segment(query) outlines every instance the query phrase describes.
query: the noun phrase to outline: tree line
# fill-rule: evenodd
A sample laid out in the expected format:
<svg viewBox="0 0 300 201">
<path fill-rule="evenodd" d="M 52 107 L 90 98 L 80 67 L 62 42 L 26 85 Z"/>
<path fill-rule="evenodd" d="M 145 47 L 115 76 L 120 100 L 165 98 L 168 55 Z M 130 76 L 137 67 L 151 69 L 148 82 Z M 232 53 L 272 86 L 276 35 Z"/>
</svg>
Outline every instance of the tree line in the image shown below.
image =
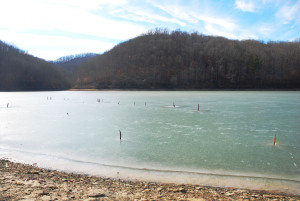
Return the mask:
<svg viewBox="0 0 300 201">
<path fill-rule="evenodd" d="M 166 30 L 157 29 L 120 44 L 104 54 L 96 56 L 80 66 L 74 73 L 75 77 L 73 86 L 77 88 L 107 88 L 111 89 L 118 88 L 155 89 L 255 89 L 278 88 L 300 88 L 300 42 L 270 42 L 266 43 L 254 40 L 231 40 L 221 37 L 208 36 L 197 33 L 189 33 L 178 30 L 170 32 Z"/>
<path fill-rule="evenodd" d="M 98 54 L 92 53 L 81 53 L 83 54 L 70 55 L 61 57 L 52 62 L 64 70 L 71 73 L 76 70 L 76 68 L 80 67 L 83 63 L 96 56 Z"/>
</svg>

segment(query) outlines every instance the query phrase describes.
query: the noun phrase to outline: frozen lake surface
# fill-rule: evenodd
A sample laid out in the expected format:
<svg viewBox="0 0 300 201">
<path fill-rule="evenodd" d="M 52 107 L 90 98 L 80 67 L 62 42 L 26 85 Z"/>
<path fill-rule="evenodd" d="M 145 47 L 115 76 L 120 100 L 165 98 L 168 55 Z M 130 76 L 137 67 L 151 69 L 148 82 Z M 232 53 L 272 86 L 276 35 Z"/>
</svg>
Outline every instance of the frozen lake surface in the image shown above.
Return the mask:
<svg viewBox="0 0 300 201">
<path fill-rule="evenodd" d="M 229 92 L 163 91 L 61 91 L 59 92 L 0 92 L 0 156 L 31 164 L 36 163 L 41 167 L 111 177 L 137 179 L 153 181 L 171 182 L 220 186 L 230 186 L 250 188 L 277 189 L 300 194 L 300 92 Z M 276 146 L 272 145 L 276 134 Z M 120 142 L 120 130 L 123 134 Z"/>
</svg>

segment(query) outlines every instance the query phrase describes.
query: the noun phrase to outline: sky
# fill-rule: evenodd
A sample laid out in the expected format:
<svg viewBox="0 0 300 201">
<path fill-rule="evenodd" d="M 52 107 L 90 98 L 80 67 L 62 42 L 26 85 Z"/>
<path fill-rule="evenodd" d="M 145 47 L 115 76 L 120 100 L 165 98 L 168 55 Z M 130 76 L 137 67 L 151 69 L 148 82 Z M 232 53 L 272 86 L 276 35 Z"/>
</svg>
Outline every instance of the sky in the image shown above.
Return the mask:
<svg viewBox="0 0 300 201">
<path fill-rule="evenodd" d="M 48 60 L 54 60 L 62 56 L 84 53 L 102 53 L 109 50 L 120 43 L 145 33 L 156 28 L 166 28 L 171 31 L 179 29 L 190 33 L 197 32 L 205 35 L 222 36 L 230 39 L 239 40 L 253 39 L 266 42 L 271 41 L 293 41 L 300 38 L 300 0 L 0 0 L 0 40 L 16 46 L 32 55 Z"/>
</svg>

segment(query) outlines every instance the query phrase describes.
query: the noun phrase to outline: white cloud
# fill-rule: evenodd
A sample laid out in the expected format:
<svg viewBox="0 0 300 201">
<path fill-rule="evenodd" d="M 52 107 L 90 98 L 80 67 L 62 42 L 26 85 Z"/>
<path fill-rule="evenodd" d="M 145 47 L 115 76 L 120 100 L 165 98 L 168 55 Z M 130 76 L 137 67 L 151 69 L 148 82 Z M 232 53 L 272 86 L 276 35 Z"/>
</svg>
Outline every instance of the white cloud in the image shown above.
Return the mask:
<svg viewBox="0 0 300 201">
<path fill-rule="evenodd" d="M 25 34 L 15 33 L 11 31 L 0 31 L 0 38 L 7 42 L 15 45 L 21 49 L 28 51 L 28 53 L 44 59 L 51 60 L 57 59 L 59 57 L 68 55 L 72 54 L 76 54 L 90 52 L 101 53 L 114 47 L 115 45 L 114 43 L 106 42 L 100 40 L 82 39 L 66 37 L 58 36 L 50 36 L 31 34 Z"/>
<path fill-rule="evenodd" d="M 155 1 L 151 3 L 154 6 L 165 12 L 175 18 L 184 22 L 191 27 L 199 27 L 200 23 L 204 23 L 204 30 L 201 30 L 201 32 L 207 32 L 207 34 L 222 36 L 230 38 L 240 38 L 234 33 L 241 32 L 239 27 L 234 20 L 228 17 L 221 17 L 220 14 L 215 14 L 210 7 L 201 3 L 200 4 L 193 2 L 189 5 L 179 5 L 173 4 L 169 5 L 159 2 Z M 199 12 L 199 8 L 204 10 L 203 12 Z"/>
<path fill-rule="evenodd" d="M 68 0 L 70 1 L 65 1 L 67 2 L 69 6 L 75 6 L 78 8 L 86 10 L 96 10 L 101 7 L 113 7 L 117 6 L 120 7 L 126 5 L 128 2 L 128 0 L 84 0 L 86 1 L 78 0 Z M 58 3 L 62 2 L 62 0 L 54 0 Z M 49 2 L 53 2 L 53 0 L 49 0 Z"/>
<path fill-rule="evenodd" d="M 199 20 L 203 21 L 207 24 L 211 24 L 216 25 L 225 29 L 229 31 L 235 31 L 233 30 L 237 29 L 237 25 L 233 22 L 232 21 L 232 20 L 221 18 L 212 17 L 204 16 L 195 16 L 197 15 L 193 16 Z"/>
<path fill-rule="evenodd" d="M 167 17 L 153 13 L 150 12 L 146 10 L 143 10 L 139 8 L 128 7 L 128 8 L 119 9 L 116 11 L 115 12 L 118 16 L 124 19 L 134 21 L 138 21 L 150 23 L 154 24 L 167 23 L 172 23 L 177 24 L 181 26 L 186 26 L 186 23 L 178 19 L 171 17 Z"/>
<path fill-rule="evenodd" d="M 241 29 L 231 30 L 225 29 L 217 25 L 209 23 L 205 23 L 205 28 L 209 35 L 220 36 L 225 37 L 231 39 L 236 39 L 240 40 L 249 39 L 258 39 L 258 37 L 250 30 L 245 30 Z"/>
<path fill-rule="evenodd" d="M 101 16 L 98 10 L 104 8 L 118 6 L 125 4 L 127 0 L 118 0 L 114 1 L 104 0 L 100 1 L 96 0 L 89 0 L 85 1 L 77 0 L 28 0 L 24 1 L 20 0 L 14 0 L 4 1 L 0 0 L 0 5 L 1 9 L 0 16 L 0 40 L 6 41 L 12 43 L 34 55 L 47 59 L 53 59 L 65 55 L 83 52 L 103 52 L 113 47 L 116 43 L 106 42 L 110 39 L 117 41 L 123 41 L 137 36 L 148 31 L 145 27 L 125 21 L 120 21 L 113 19 L 108 16 Z M 102 38 L 102 41 L 98 40 L 86 39 L 89 38 Z M 71 37 L 66 37 L 68 35 Z"/>
<path fill-rule="evenodd" d="M 281 7 L 276 14 L 276 16 L 280 19 L 282 23 L 287 24 L 293 21 L 296 21 L 296 23 L 300 23 L 300 1 L 294 1 L 293 0 L 294 4 L 291 4 L 288 2 Z"/>
<path fill-rule="evenodd" d="M 180 5 L 177 5 L 173 3 L 166 5 L 162 5 L 160 0 L 159 2 L 152 1 L 151 4 L 153 6 L 169 14 L 175 18 L 179 19 L 183 21 L 185 21 L 189 23 L 197 23 L 197 21 L 190 13 L 192 9 L 195 9 L 195 7 L 191 6 L 188 7 Z"/>
<path fill-rule="evenodd" d="M 257 29 L 259 33 L 260 34 L 266 36 L 268 36 L 274 31 L 273 26 L 272 26 L 265 24 L 260 26 L 257 28 Z"/>
<path fill-rule="evenodd" d="M 109 1 L 105 1 L 100 4 L 95 1 L 89 1 L 94 3 L 84 6 L 87 2 L 80 3 L 80 1 L 63 1 L 29 0 L 23 1 L 11 0 L 1 4 L 0 21 L 0 28 L 18 31 L 35 30 L 61 30 L 69 32 L 89 35 L 108 38 L 124 40 L 138 35 L 147 30 L 144 27 L 132 24 L 128 22 L 122 22 L 103 17 L 88 10 L 93 8 L 96 9 Z M 84 8 L 89 8 L 89 9 L 82 9 Z"/>
<path fill-rule="evenodd" d="M 254 2 L 250 0 L 236 0 L 235 2 L 235 6 L 236 8 L 241 10 L 245 12 L 255 12 L 256 8 L 256 6 Z"/>
<path fill-rule="evenodd" d="M 211 35 L 218 36 L 222 36 L 224 37 L 234 39 L 232 38 L 237 38 L 237 36 L 231 33 L 220 29 L 211 24 L 207 24 L 206 23 L 205 28 Z"/>
</svg>

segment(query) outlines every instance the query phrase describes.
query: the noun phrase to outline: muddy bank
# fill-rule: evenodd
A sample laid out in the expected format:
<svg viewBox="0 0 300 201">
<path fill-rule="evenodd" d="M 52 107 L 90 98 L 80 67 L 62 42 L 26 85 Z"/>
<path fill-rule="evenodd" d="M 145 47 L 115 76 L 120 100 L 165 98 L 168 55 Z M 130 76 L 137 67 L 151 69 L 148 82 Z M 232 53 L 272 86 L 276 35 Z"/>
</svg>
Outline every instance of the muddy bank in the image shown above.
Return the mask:
<svg viewBox="0 0 300 201">
<path fill-rule="evenodd" d="M 85 175 L 75 174 L 56 171 L 39 168 L 33 165 L 27 165 L 18 163 L 14 163 L 4 159 L 0 160 L 0 200 L 200 200 L 289 200 L 300 200 L 300 196 L 271 191 L 250 190 L 231 188 L 220 188 L 197 185 L 182 185 L 159 183 L 155 183 L 135 181 L 128 181 L 97 177 Z"/>
</svg>

